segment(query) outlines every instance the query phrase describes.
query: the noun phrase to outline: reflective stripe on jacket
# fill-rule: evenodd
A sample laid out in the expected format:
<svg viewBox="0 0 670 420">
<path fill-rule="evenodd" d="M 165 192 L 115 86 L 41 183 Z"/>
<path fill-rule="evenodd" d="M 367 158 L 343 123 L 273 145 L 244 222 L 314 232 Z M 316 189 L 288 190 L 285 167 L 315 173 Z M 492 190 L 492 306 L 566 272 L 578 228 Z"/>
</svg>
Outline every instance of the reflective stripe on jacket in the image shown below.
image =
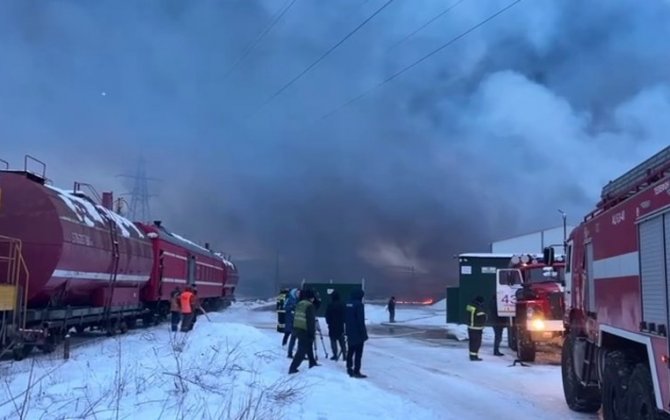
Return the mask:
<svg viewBox="0 0 670 420">
<path fill-rule="evenodd" d="M 486 312 L 478 305 L 470 304 L 466 306 L 466 311 L 470 313 L 468 328 L 475 329 L 483 329 L 486 321 Z"/>
</svg>

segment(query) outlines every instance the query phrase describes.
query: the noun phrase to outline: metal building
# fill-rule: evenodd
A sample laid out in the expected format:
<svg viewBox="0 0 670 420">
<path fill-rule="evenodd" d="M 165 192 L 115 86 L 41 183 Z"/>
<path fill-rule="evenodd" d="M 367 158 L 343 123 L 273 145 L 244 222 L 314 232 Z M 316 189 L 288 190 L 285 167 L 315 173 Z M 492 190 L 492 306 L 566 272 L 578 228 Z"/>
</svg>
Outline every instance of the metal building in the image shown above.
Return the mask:
<svg viewBox="0 0 670 420">
<path fill-rule="evenodd" d="M 548 246 L 554 246 L 556 253 L 563 253 L 564 231 L 567 236 L 575 227 L 567 224 L 565 227 L 561 226 L 542 230 L 492 242 L 490 248 L 490 253 L 508 253 L 512 254 L 531 253 L 542 253 L 544 248 Z"/>
</svg>

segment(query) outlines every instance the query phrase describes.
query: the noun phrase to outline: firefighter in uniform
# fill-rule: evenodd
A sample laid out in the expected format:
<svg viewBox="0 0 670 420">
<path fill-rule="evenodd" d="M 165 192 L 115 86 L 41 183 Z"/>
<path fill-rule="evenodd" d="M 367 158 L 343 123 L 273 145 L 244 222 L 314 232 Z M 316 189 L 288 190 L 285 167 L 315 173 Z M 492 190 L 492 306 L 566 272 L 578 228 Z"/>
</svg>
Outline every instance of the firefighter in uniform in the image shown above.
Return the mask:
<svg viewBox="0 0 670 420">
<path fill-rule="evenodd" d="M 286 313 L 284 307 L 289 291 L 290 290 L 283 288 L 285 289 L 281 289 L 279 294 L 277 297 L 276 307 L 277 317 L 277 332 L 283 333 L 285 326 L 285 319 Z"/>
<path fill-rule="evenodd" d="M 466 306 L 466 310 L 469 314 L 468 332 L 469 344 L 469 356 L 471 361 L 482 361 L 478 354 L 482 341 L 483 330 L 486 320 L 486 313 L 483 307 L 484 300 L 481 296 L 477 296 L 472 303 Z"/>
</svg>

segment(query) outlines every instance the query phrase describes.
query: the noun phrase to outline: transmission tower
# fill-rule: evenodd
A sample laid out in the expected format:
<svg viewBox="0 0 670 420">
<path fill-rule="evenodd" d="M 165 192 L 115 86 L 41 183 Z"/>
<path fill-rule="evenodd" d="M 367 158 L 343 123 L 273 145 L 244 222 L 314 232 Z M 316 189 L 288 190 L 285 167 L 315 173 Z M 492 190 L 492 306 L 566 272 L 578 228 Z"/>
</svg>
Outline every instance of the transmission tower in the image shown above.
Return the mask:
<svg viewBox="0 0 670 420">
<path fill-rule="evenodd" d="M 121 177 L 129 178 L 133 180 L 133 187 L 131 192 L 122 194 L 123 195 L 130 195 L 130 201 L 128 217 L 134 221 L 149 222 L 151 217 L 150 206 L 150 198 L 156 196 L 149 193 L 149 181 L 159 181 L 154 178 L 147 177 L 146 172 L 146 160 L 141 156 L 138 161 L 137 169 L 135 175 L 118 175 Z"/>
</svg>

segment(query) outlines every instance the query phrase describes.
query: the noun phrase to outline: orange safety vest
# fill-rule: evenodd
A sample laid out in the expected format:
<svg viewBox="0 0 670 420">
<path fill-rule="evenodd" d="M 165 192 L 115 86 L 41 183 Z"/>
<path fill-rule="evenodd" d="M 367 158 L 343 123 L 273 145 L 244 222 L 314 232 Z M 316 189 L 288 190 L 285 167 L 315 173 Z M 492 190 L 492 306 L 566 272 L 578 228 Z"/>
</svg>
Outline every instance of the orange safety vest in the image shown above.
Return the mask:
<svg viewBox="0 0 670 420">
<path fill-rule="evenodd" d="M 193 293 L 189 291 L 185 291 L 181 293 L 180 299 L 181 309 L 182 313 L 187 314 L 188 314 L 192 313 L 191 301 L 193 296 Z"/>
</svg>

